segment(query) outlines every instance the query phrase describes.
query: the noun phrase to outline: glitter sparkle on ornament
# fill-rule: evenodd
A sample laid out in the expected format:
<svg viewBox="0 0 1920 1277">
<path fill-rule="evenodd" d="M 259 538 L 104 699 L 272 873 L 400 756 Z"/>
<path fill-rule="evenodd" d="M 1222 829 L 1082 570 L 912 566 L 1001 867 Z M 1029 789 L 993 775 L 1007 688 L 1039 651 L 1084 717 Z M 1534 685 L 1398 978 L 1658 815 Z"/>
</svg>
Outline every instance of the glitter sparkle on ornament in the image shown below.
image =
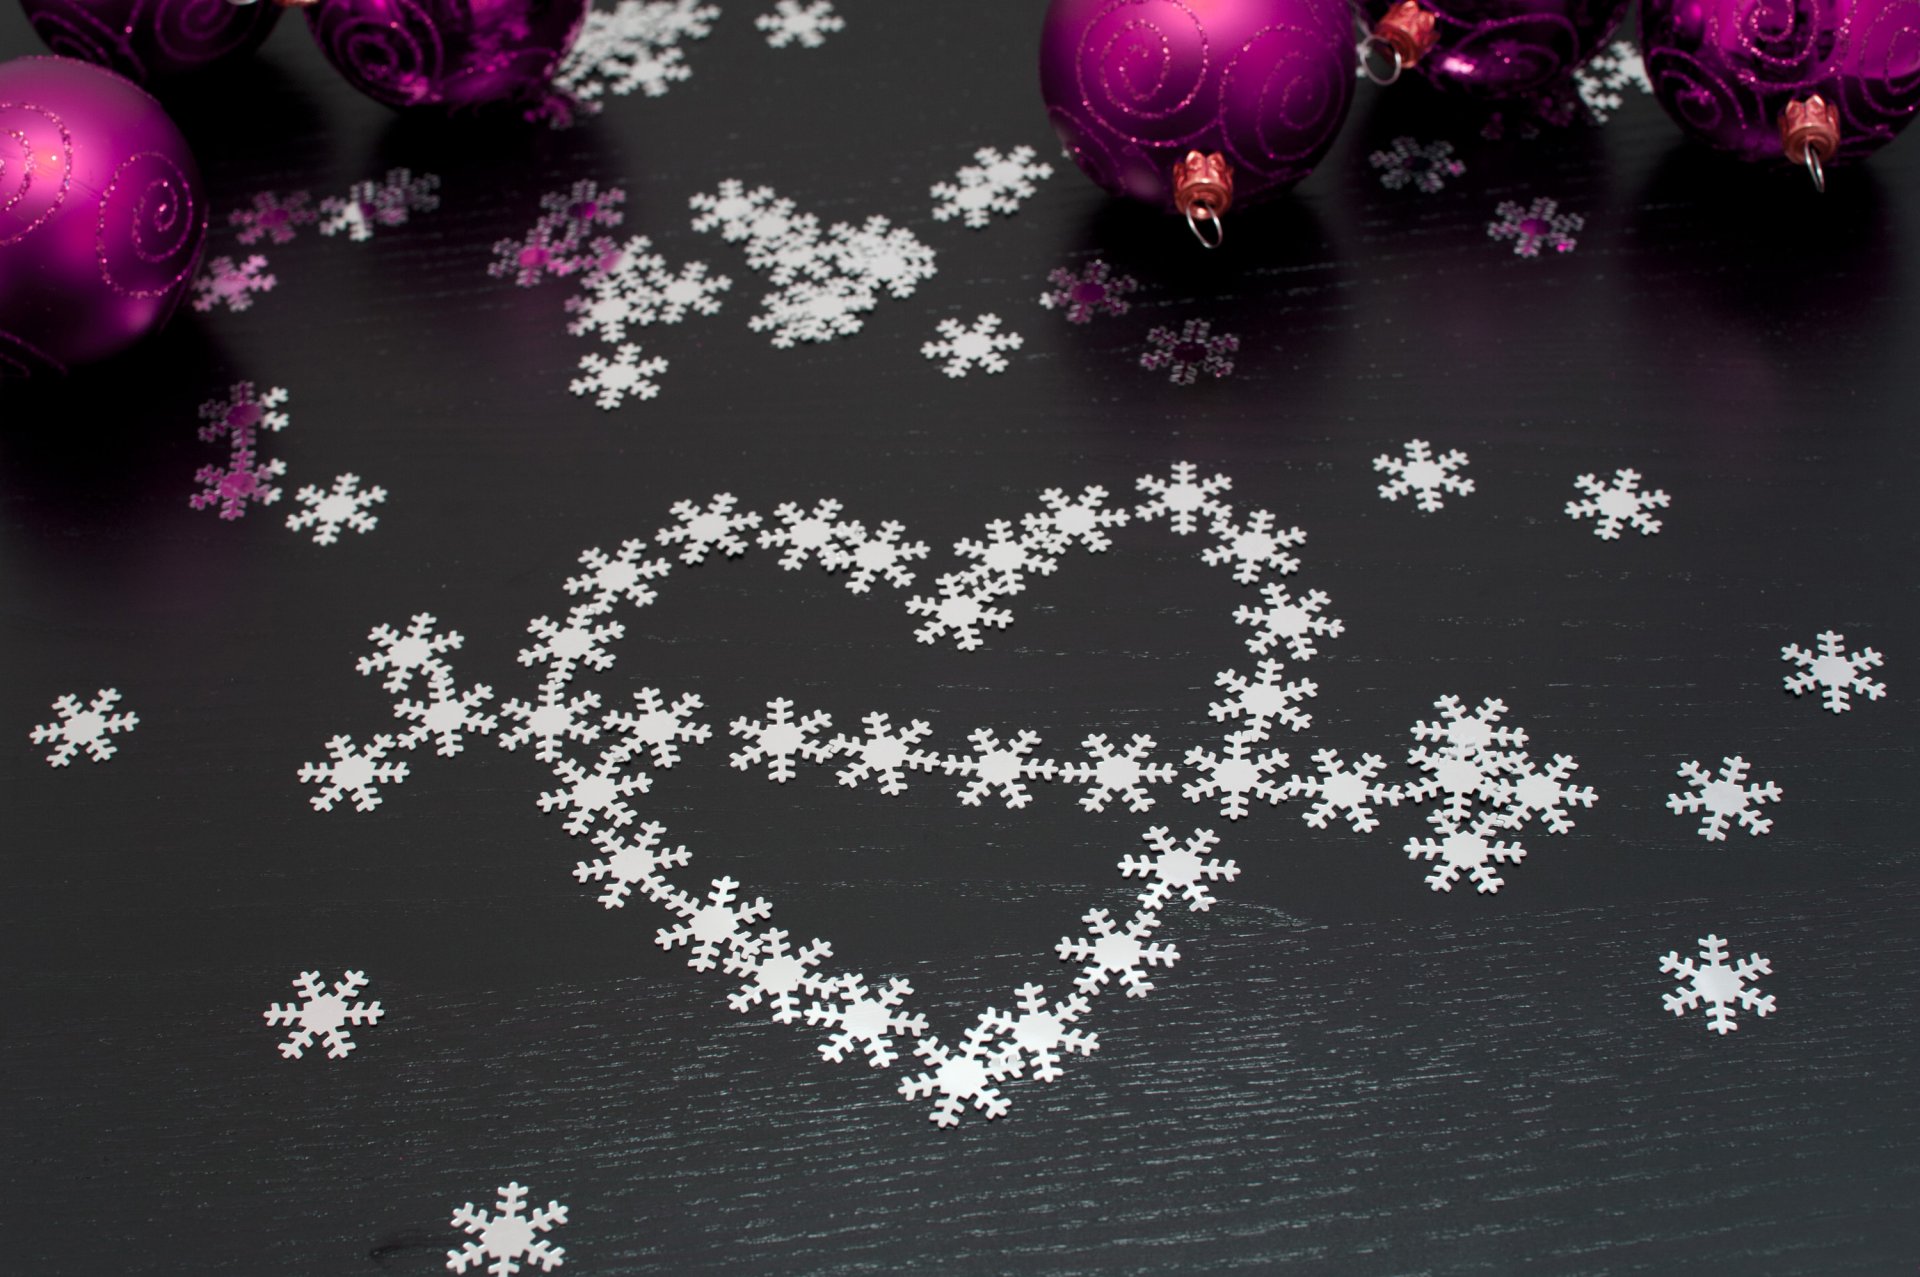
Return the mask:
<svg viewBox="0 0 1920 1277">
<path fill-rule="evenodd" d="M 1584 217 L 1580 214 L 1560 212 L 1557 201 L 1548 197 L 1538 197 L 1525 207 L 1515 201 L 1504 201 L 1497 206 L 1494 220 L 1488 224 L 1487 235 L 1495 241 L 1512 240 L 1515 255 L 1531 258 L 1537 257 L 1543 248 L 1559 254 L 1571 253 L 1578 244 L 1574 234 L 1584 228 Z"/>
<path fill-rule="evenodd" d="M 1171 384 L 1191 387 L 1203 372 L 1215 378 L 1224 378 L 1232 372 L 1234 365 L 1232 357 L 1239 350 L 1240 338 L 1232 334 L 1212 334 L 1209 320 L 1191 319 L 1177 332 L 1166 326 L 1155 327 L 1147 335 L 1148 349 L 1140 355 L 1139 366 L 1148 371 L 1166 370 Z"/>
<path fill-rule="evenodd" d="M 1077 273 L 1064 267 L 1054 269 L 1048 276 L 1049 289 L 1038 299 L 1042 308 L 1062 310 L 1068 323 L 1087 324 L 1097 315 L 1122 316 L 1131 309 L 1125 295 L 1139 289 L 1138 281 L 1129 276 L 1117 274 L 1109 263 L 1097 258 Z"/>
</svg>

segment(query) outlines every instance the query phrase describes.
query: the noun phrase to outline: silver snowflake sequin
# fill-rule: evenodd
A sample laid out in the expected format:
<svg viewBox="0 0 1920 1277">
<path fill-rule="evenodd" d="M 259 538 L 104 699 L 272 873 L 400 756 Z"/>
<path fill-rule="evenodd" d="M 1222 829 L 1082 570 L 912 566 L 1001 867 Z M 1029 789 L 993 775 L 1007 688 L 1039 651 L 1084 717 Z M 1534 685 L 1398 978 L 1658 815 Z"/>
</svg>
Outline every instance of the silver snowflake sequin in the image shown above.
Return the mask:
<svg viewBox="0 0 1920 1277">
<path fill-rule="evenodd" d="M 1488 224 L 1487 235 L 1495 241 L 1512 241 L 1514 254 L 1534 259 L 1545 249 L 1558 254 L 1571 253 L 1577 245 L 1575 234 L 1584 228 L 1584 217 L 1576 213 L 1563 213 L 1554 199 L 1540 196 L 1525 206 L 1513 201 L 1504 201 L 1497 206 L 1494 220 Z"/>
<path fill-rule="evenodd" d="M 1466 173 L 1466 165 L 1454 156 L 1453 144 L 1444 140 L 1426 143 L 1404 136 L 1395 139 L 1386 149 L 1373 152 L 1368 161 L 1379 173 L 1382 186 L 1390 190 L 1399 190 L 1410 186 L 1420 193 L 1436 193 L 1444 188 L 1448 180 Z"/>
<path fill-rule="evenodd" d="M 1203 319 L 1187 320 L 1179 331 L 1165 326 L 1154 327 L 1147 335 L 1148 349 L 1140 355 L 1139 366 L 1149 371 L 1167 370 L 1169 381 L 1176 385 L 1189 386 L 1194 385 L 1202 373 L 1217 378 L 1223 378 L 1232 372 L 1234 365 L 1232 357 L 1239 349 L 1240 341 L 1236 334 L 1212 334 L 1210 322 Z"/>
<path fill-rule="evenodd" d="M 1069 323 L 1087 324 L 1097 315 L 1121 316 L 1127 313 L 1131 306 L 1125 296 L 1139 289 L 1138 281 L 1129 276 L 1116 273 L 1111 265 L 1103 260 L 1094 260 L 1077 272 L 1064 267 L 1054 269 L 1048 276 L 1049 289 L 1038 299 L 1043 308 L 1061 310 Z"/>
<path fill-rule="evenodd" d="M 266 272 L 267 258 L 255 253 L 239 261 L 227 256 L 214 257 L 193 280 L 192 309 L 205 313 L 221 306 L 236 313 L 251 308 L 255 294 L 273 290 L 278 278 Z"/>
</svg>

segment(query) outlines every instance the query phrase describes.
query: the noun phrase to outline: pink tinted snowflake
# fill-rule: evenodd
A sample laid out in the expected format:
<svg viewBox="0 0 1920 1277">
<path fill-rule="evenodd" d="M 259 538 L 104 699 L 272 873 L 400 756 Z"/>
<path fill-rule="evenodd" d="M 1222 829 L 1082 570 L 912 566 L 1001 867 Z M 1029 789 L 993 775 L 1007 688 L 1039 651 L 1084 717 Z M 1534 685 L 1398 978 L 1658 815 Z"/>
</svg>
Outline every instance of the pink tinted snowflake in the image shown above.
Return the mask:
<svg viewBox="0 0 1920 1277">
<path fill-rule="evenodd" d="M 235 520 L 243 517 L 250 502 L 266 505 L 275 503 L 283 493 L 270 481 L 285 475 L 285 463 L 277 459 L 264 462 L 258 461 L 251 449 L 236 446 L 226 466 L 207 465 L 196 472 L 195 481 L 202 489 L 189 498 L 190 508 L 198 510 L 219 505 L 219 517 L 224 520 Z"/>
<path fill-rule="evenodd" d="M 293 191 L 283 198 L 269 191 L 255 194 L 249 207 L 231 211 L 228 216 L 228 224 L 236 230 L 236 237 L 240 243 L 251 245 L 266 237 L 276 244 L 288 243 L 296 237 L 298 227 L 315 223 L 320 215 L 313 206 L 311 194 L 305 190 Z"/>
<path fill-rule="evenodd" d="M 1516 201 L 1504 201 L 1497 206 L 1495 220 L 1488 224 L 1487 234 L 1496 241 L 1513 240 L 1515 255 L 1531 258 L 1537 257 L 1544 248 L 1560 254 L 1571 253 L 1578 244 L 1574 234 L 1584 228 L 1584 218 L 1581 214 L 1560 212 L 1557 200 L 1540 196 L 1524 207 Z"/>
<path fill-rule="evenodd" d="M 226 256 L 213 258 L 193 281 L 193 310 L 207 313 L 222 305 L 234 312 L 246 311 L 252 305 L 254 293 L 263 293 L 275 288 L 277 277 L 266 273 L 267 260 L 263 255 L 253 254 L 238 262 Z"/>
<path fill-rule="evenodd" d="M 1404 136 L 1395 139 L 1388 148 L 1371 154 L 1368 161 L 1380 174 L 1381 185 L 1390 190 L 1398 190 L 1410 186 L 1422 193 L 1436 193 L 1444 187 L 1448 179 L 1462 175 L 1466 170 L 1465 163 L 1454 157 L 1452 144 L 1445 141 L 1425 143 Z"/>
<path fill-rule="evenodd" d="M 225 398 L 205 401 L 197 412 L 204 423 L 198 430 L 198 437 L 204 442 L 215 442 L 225 436 L 236 449 L 253 447 L 259 430 L 277 432 L 289 424 L 289 415 L 279 409 L 289 398 L 288 390 L 275 386 L 261 394 L 250 380 L 234 383 Z"/>
<path fill-rule="evenodd" d="M 1129 276 L 1116 274 L 1109 263 L 1097 259 L 1077 273 L 1064 267 L 1053 270 L 1048 277 L 1049 290 L 1038 299 L 1044 308 L 1063 310 L 1068 323 L 1087 324 L 1098 314 L 1117 316 L 1126 314 L 1131 306 L 1124 296 L 1139 289 L 1138 281 Z"/>
<path fill-rule="evenodd" d="M 1141 354 L 1139 366 L 1149 371 L 1168 370 L 1170 381 L 1176 385 L 1193 385 L 1203 372 L 1217 379 L 1231 374 L 1234 366 L 1232 356 L 1239 348 L 1239 337 L 1232 334 L 1212 335 L 1209 320 L 1191 319 L 1186 322 L 1178 333 L 1166 326 L 1152 328 L 1147 337 L 1149 349 Z"/>
<path fill-rule="evenodd" d="M 439 177 L 431 174 L 414 175 L 409 168 L 394 168 L 381 179 L 356 182 L 345 197 L 329 197 L 321 201 L 319 229 L 322 235 L 333 236 L 345 233 L 355 243 L 372 239 L 375 227 L 396 227 L 407 223 L 413 213 L 435 211 L 439 206 Z"/>
</svg>

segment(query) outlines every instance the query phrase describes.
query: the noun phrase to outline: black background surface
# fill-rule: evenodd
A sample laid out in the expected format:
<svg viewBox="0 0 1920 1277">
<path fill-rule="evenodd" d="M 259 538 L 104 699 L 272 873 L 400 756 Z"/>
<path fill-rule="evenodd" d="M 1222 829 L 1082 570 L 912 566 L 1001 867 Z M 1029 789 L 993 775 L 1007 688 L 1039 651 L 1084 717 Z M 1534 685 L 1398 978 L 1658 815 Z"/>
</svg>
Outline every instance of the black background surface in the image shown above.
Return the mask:
<svg viewBox="0 0 1920 1277">
<path fill-rule="evenodd" d="M 694 78 L 566 132 L 398 119 L 336 79 L 293 20 L 241 71 L 171 98 L 223 213 L 262 189 L 336 192 L 398 164 L 443 176 L 443 208 L 361 246 L 311 234 L 267 252 L 280 285 L 244 314 L 185 315 L 136 354 L 58 385 L 0 389 L 0 714 L 5 802 L 0 1270 L 38 1274 L 430 1273 L 444 1269 L 449 1210 L 513 1179 L 568 1204 L 565 1273 L 1161 1272 L 1886 1274 L 1920 1264 L 1916 1011 L 1914 492 L 1920 144 L 1907 139 L 1816 198 L 1793 172 L 1755 176 L 1692 149 L 1643 95 L 1608 122 L 1485 140 L 1480 117 L 1419 93 L 1362 88 L 1342 142 L 1293 198 L 1233 220 L 1229 248 L 1206 256 L 1173 223 L 1112 205 L 1055 152 L 1034 87 L 1039 5 L 853 4 L 823 49 L 768 49 L 746 4 L 729 3 L 711 38 L 685 46 Z M 1209 914 L 1170 909 L 1161 935 L 1184 955 L 1148 998 L 1095 1000 L 1100 1049 L 1052 1085 L 1010 1082 L 1011 1114 L 941 1132 L 893 1088 L 919 1064 L 821 1063 L 817 1032 L 727 1010 L 729 982 L 653 945 L 657 906 L 603 912 L 568 872 L 589 851 L 535 807 L 547 769 L 480 743 L 450 761 L 422 752 L 377 812 L 312 812 L 294 774 L 334 733 L 384 730 L 391 698 L 352 669 L 370 627 L 428 610 L 466 635 L 459 676 L 526 697 L 536 677 L 516 664 L 527 617 L 560 612 L 578 551 L 652 533 L 674 501 L 732 491 L 751 510 L 831 495 L 934 546 L 918 586 L 950 566 L 949 543 L 1034 508 L 1039 489 L 1101 483 L 1119 500 L 1175 459 L 1232 475 L 1235 500 L 1310 531 L 1296 587 L 1325 589 L 1348 630 L 1290 673 L 1319 682 L 1312 729 L 1279 744 L 1400 757 L 1439 694 L 1504 697 L 1539 757 L 1573 753 L 1600 801 L 1566 837 L 1537 836 L 1498 896 L 1431 893 L 1399 847 L 1426 829 L 1419 808 L 1385 812 L 1377 834 L 1305 828 L 1292 804 L 1230 824 L 1165 788 L 1153 813 L 1088 815 L 1056 784 L 1024 811 L 961 807 L 938 778 L 889 800 L 811 767 L 786 787 L 729 770 L 724 722 L 783 694 L 853 730 L 867 710 L 928 719 L 950 749 L 973 727 L 1033 728 L 1060 759 L 1089 731 L 1152 734 L 1166 757 L 1217 737 L 1214 674 L 1253 665 L 1231 610 L 1256 598 L 1159 525 L 1129 527 L 1012 601 L 1018 620 L 973 654 L 914 644 L 901 592 L 851 596 L 819 572 L 781 573 L 771 552 L 675 572 L 593 687 L 698 690 L 721 731 L 643 801 L 697 856 L 683 884 L 732 873 L 799 937 L 829 937 L 837 969 L 906 976 L 943 1042 L 1029 978 L 1063 993 L 1074 971 L 1051 952 L 1088 906 L 1125 910 L 1137 888 L 1113 869 L 1148 823 L 1216 827 L 1242 872 Z M 626 227 L 735 279 L 721 315 L 639 334 L 670 366 L 657 399 L 606 413 L 565 391 L 588 341 L 564 332 L 560 284 L 521 290 L 488 277 L 489 246 L 532 222 L 540 194 L 586 177 L 629 191 Z M 688 229 L 687 197 L 728 177 L 769 185 L 829 221 L 885 213 L 936 248 L 941 272 L 908 301 L 884 299 L 857 337 L 781 352 L 744 325 L 763 286 L 735 247 Z M 352 470 L 391 492 L 374 532 L 322 548 L 280 526 L 288 502 L 230 524 L 190 509 L 197 405 L 242 378 L 290 389 L 292 428 L 268 441 L 293 487 Z M 1712 931 L 1771 958 L 1778 1011 L 1722 1038 L 1662 1010 L 1659 956 Z M 352 968 L 387 1010 L 347 1060 L 281 1060 L 259 1014 L 300 970 Z M 1738 753 L 1785 790 L 1770 836 L 1708 843 L 1662 805 L 1680 762 Z M 984 146 L 1028 143 L 1059 169 L 1019 215 L 978 232 L 931 220 L 927 192 Z M 1782 692 L 1779 648 L 1830 628 L 1886 653 L 1887 698 L 1838 716 Z M 57 695 L 115 685 L 142 721 L 110 763 L 50 770 L 25 737 Z M 1575 475 L 1630 466 L 1673 495 L 1661 534 L 1605 543 L 1561 514 Z M 1479 491 L 1430 516 L 1378 499 L 1371 458 L 1416 437 L 1468 451 Z M 1185 389 L 1136 367 L 1147 329 L 1195 316 L 1243 339 L 1233 376 Z M 1143 281 L 1131 314 L 1074 327 L 1035 304 L 1049 270 L 1098 256 Z M 1026 336 L 1006 374 L 950 380 L 918 353 L 939 319 L 986 311 Z M 1543 195 L 1588 219 L 1572 255 L 1528 262 L 1485 236 L 1497 202 Z M 1470 171 L 1436 196 L 1382 190 L 1365 157 L 1401 134 L 1453 140 Z M 5 12 L 0 56 L 38 51 L 21 17 Z"/>
</svg>

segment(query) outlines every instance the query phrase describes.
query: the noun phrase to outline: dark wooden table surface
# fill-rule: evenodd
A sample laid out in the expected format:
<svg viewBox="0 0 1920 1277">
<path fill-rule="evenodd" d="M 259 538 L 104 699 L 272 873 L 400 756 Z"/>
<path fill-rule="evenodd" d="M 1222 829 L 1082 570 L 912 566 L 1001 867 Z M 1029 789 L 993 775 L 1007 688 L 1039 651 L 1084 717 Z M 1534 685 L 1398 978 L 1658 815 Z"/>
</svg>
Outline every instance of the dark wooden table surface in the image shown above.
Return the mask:
<svg viewBox="0 0 1920 1277">
<path fill-rule="evenodd" d="M 1040 5 L 841 4 L 848 25 L 818 49 L 769 48 L 746 5 L 730 1 L 665 97 L 623 96 L 573 130 L 402 119 L 347 89 L 290 20 L 252 64 L 167 99 L 199 154 L 218 216 L 266 190 L 334 194 L 400 166 L 441 177 L 441 207 L 358 244 L 314 234 L 264 247 L 278 285 L 243 312 L 188 313 L 134 355 L 61 383 L 0 386 L 0 781 L 5 791 L 0 1271 L 43 1275 L 436 1273 L 461 1237 L 448 1215 L 513 1181 L 567 1205 L 564 1273 L 1283 1272 L 1362 1274 L 1899 1274 L 1920 1266 L 1915 597 L 1920 143 L 1909 137 L 1816 198 L 1793 174 L 1750 175 L 1691 148 L 1637 89 L 1608 122 L 1538 128 L 1368 86 L 1322 169 L 1208 256 L 1166 221 L 1112 205 L 1056 153 L 1035 86 Z M 833 970 L 909 979 L 929 1032 L 948 1044 L 1030 979 L 1063 997 L 1079 968 L 1053 952 L 1092 906 L 1130 917 L 1142 882 L 1115 871 L 1149 824 L 1214 829 L 1240 871 L 1207 913 L 1169 905 L 1158 935 L 1182 955 L 1144 999 L 1103 993 L 1084 1022 L 1099 1044 L 1051 1083 L 1009 1078 L 1006 1116 L 940 1129 L 895 1089 L 925 1066 L 820 1060 L 828 1029 L 729 1010 L 734 980 L 654 944 L 673 916 L 643 897 L 610 911 L 570 871 L 594 852 L 535 801 L 555 780 L 526 750 L 418 751 L 376 811 L 314 811 L 297 773 L 336 735 L 394 731 L 393 696 L 354 670 L 372 629 L 427 611 L 464 636 L 458 679 L 531 700 L 527 618 L 563 615 L 580 551 L 654 535 L 675 502 L 728 492 L 753 512 L 831 497 L 870 527 L 894 518 L 933 547 L 912 589 L 853 594 L 766 551 L 674 570 L 585 685 L 620 704 L 644 686 L 699 693 L 717 733 L 634 804 L 696 853 L 681 887 L 730 874 L 799 940 L 830 939 Z M 1598 799 L 1563 836 L 1532 826 L 1500 892 L 1432 891 L 1405 850 L 1434 804 L 1381 807 L 1378 831 L 1307 827 L 1300 797 L 1233 822 L 1165 784 L 1151 813 L 1080 810 L 1081 785 L 1036 781 L 1030 807 L 955 802 L 962 779 L 918 774 L 893 798 L 807 762 L 790 785 L 730 769 L 728 723 L 783 695 L 853 733 L 869 711 L 931 723 L 935 747 L 964 754 L 969 730 L 1031 731 L 1064 763 L 1089 733 L 1152 735 L 1162 761 L 1223 743 L 1215 675 L 1255 663 L 1233 609 L 1261 601 L 1159 521 L 1136 521 L 1007 602 L 1018 617 L 975 652 L 916 642 L 904 602 L 957 564 L 950 544 L 1092 483 L 1125 508 L 1176 461 L 1232 477 L 1231 500 L 1309 533 L 1289 588 L 1325 590 L 1345 631 L 1286 672 L 1318 683 L 1311 727 L 1258 748 L 1385 756 L 1396 784 L 1437 697 L 1501 698 L 1540 762 L 1571 754 Z M 624 233 L 733 278 L 720 314 L 637 334 L 669 363 L 656 398 L 604 412 L 567 389 L 592 341 L 565 331 L 567 286 L 490 278 L 491 246 L 533 222 L 541 195 L 586 179 L 627 191 Z M 746 324 L 766 286 L 736 245 L 689 227 L 688 198 L 731 178 L 771 187 L 828 223 L 884 215 L 936 250 L 938 274 L 842 339 L 780 350 Z M 200 406 L 243 379 L 288 390 L 284 500 L 230 522 L 191 508 Z M 1661 956 L 1711 933 L 1768 958 L 1775 1011 L 1723 1036 L 1665 1010 Z M 385 1011 L 348 1057 L 283 1059 L 262 1013 L 301 971 L 353 969 Z M 1665 806 L 1681 763 L 1733 755 L 1782 789 L 1770 834 L 1709 842 Z M 933 218 L 928 191 L 985 147 L 1035 146 L 1057 169 L 1018 213 L 978 230 Z M 1780 649 L 1830 629 L 1884 654 L 1885 698 L 1836 714 L 1786 692 Z M 111 687 L 140 720 L 111 760 L 53 769 L 28 737 L 58 696 Z M 1625 468 L 1672 497 L 1659 534 L 1604 541 L 1563 512 L 1577 475 Z M 1476 490 L 1429 514 L 1379 497 L 1372 459 L 1417 438 L 1468 453 Z M 375 529 L 323 547 L 283 526 L 297 487 L 351 472 L 387 490 Z M 1150 329 L 1194 319 L 1241 338 L 1231 375 L 1183 387 L 1139 366 Z M 919 352 L 939 322 L 988 312 L 1025 338 L 1004 373 L 950 378 Z M 1038 304 L 1050 271 L 1099 259 L 1141 282 L 1130 312 L 1078 326 Z M 1527 260 L 1487 234 L 1500 202 L 1546 198 L 1585 219 L 1572 252 Z M 1400 137 L 1451 142 L 1467 170 L 1436 193 L 1385 189 L 1368 157 Z M 13 10 L 0 15 L 0 57 L 38 48 Z M 210 252 L 249 252 L 217 225 Z"/>
</svg>

